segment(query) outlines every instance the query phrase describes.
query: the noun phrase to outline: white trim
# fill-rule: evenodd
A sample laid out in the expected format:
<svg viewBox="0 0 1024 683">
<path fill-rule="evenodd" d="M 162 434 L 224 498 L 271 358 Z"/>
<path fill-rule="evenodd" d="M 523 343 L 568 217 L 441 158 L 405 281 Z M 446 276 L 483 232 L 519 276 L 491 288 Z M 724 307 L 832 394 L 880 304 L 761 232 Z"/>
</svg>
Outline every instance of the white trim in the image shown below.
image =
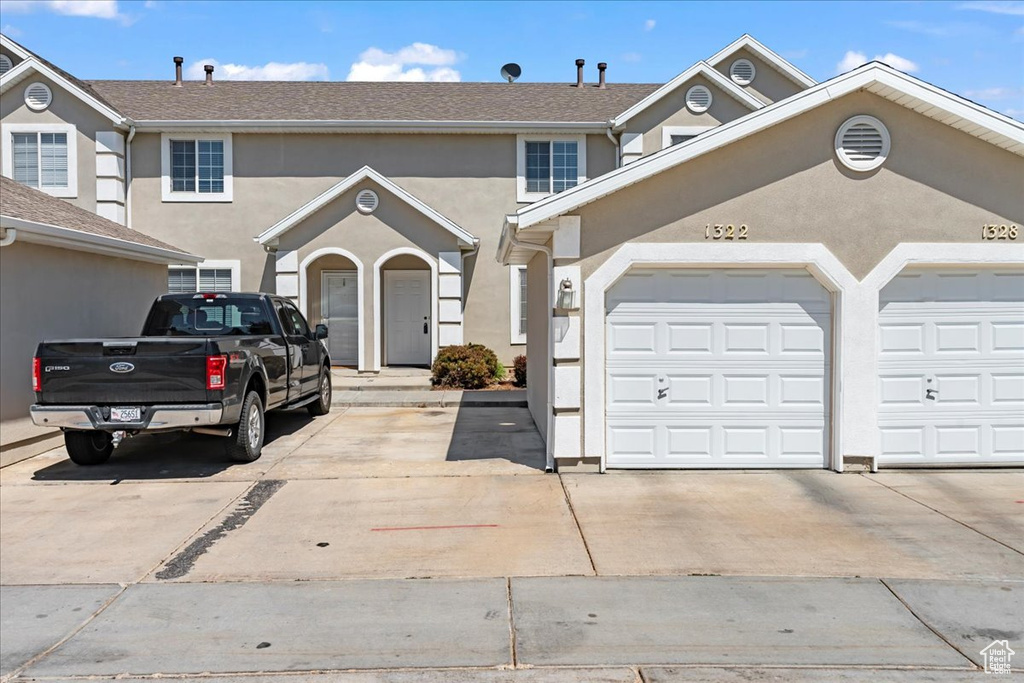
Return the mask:
<svg viewBox="0 0 1024 683">
<path fill-rule="evenodd" d="M 762 102 L 745 91 L 706 62 L 702 61 L 693 65 L 617 116 L 609 122 L 609 126 L 617 130 L 622 128 L 625 123 L 698 75 L 705 78 L 741 103 L 753 110 L 757 110 L 766 106 Z"/>
<path fill-rule="evenodd" d="M 877 62 L 872 62 L 779 102 L 722 125 L 695 139 L 652 154 L 600 176 L 584 184 L 521 209 L 515 215 L 520 229 L 538 224 L 587 204 L 618 190 L 754 134 L 853 92 L 866 89 L 911 108 L 925 108 L 929 116 L 949 124 L 972 124 L 964 132 L 978 137 L 1018 155 L 1024 155 L 1024 124 L 973 103 Z"/>
<path fill-rule="evenodd" d="M 24 60 L 32 56 L 33 55 L 24 48 L 6 36 L 7 35 L 0 34 L 0 45 L 7 49 L 14 54 Z"/>
<path fill-rule="evenodd" d="M 526 142 L 577 142 L 577 186 L 587 181 L 586 146 L 586 135 L 545 136 L 538 134 L 518 134 L 516 138 L 516 179 L 517 201 L 523 203 L 534 202 L 558 193 L 543 192 L 539 193 L 526 191 Z"/>
<path fill-rule="evenodd" d="M 13 142 L 11 136 L 16 133 L 65 133 L 67 137 L 67 173 L 68 185 L 64 188 L 46 188 L 42 187 L 34 188 L 51 196 L 65 198 L 76 198 L 78 194 L 78 142 L 77 129 L 73 124 L 43 123 L 26 124 L 14 123 L 2 123 L 0 127 L 0 135 L 3 139 L 2 150 L 2 175 L 13 179 Z"/>
<path fill-rule="evenodd" d="M 480 242 L 477 238 L 367 165 L 357 171 L 308 202 L 254 238 L 261 244 L 267 244 L 273 241 L 361 181 L 368 179 L 379 185 L 451 233 L 467 247 L 475 246 Z"/>
<path fill-rule="evenodd" d="M 522 345 L 527 343 L 527 334 L 520 331 L 521 318 L 520 317 L 520 310 L 522 303 L 520 291 L 519 272 L 527 272 L 528 266 L 524 265 L 508 265 L 509 275 L 509 293 L 510 315 L 509 321 L 510 345 Z"/>
<path fill-rule="evenodd" d="M 49 107 L 53 100 L 53 94 L 51 89 L 44 83 L 40 81 L 34 81 L 24 88 L 23 100 L 26 106 L 31 110 L 37 112 L 45 111 Z M 46 91 L 46 102 L 41 105 L 34 105 L 29 98 L 29 90 L 36 87 L 39 87 Z"/>
<path fill-rule="evenodd" d="M 308 322 L 309 317 L 307 279 L 308 266 L 321 257 L 327 255 L 340 255 L 350 260 L 355 266 L 359 290 L 357 294 L 357 332 L 358 336 L 357 351 L 357 369 L 362 372 L 366 370 L 364 347 L 364 337 L 365 319 L 364 302 L 365 296 L 363 290 L 364 282 L 362 262 L 352 252 L 336 247 L 326 247 L 315 250 L 304 258 L 298 267 L 299 290 L 299 308 Z"/>
<path fill-rule="evenodd" d="M 662 149 L 673 146 L 671 142 L 671 136 L 676 135 L 696 136 L 716 127 L 714 126 L 662 126 Z"/>
<path fill-rule="evenodd" d="M 410 121 L 376 120 L 224 120 L 148 120 L 134 122 L 139 132 L 182 132 L 195 131 L 272 132 L 403 133 L 431 133 L 516 134 L 525 130 L 540 134 L 604 134 L 608 122 L 482 121 L 465 120 L 459 121 L 416 120 Z"/>
<path fill-rule="evenodd" d="M 419 257 L 429 265 L 431 276 L 431 318 L 430 325 L 431 347 L 430 364 L 437 355 L 438 349 L 438 268 L 436 260 L 420 249 L 409 247 L 401 247 L 390 250 L 379 257 L 373 265 L 373 310 L 374 314 L 373 329 L 373 364 L 372 369 L 379 372 L 381 368 L 382 356 L 382 350 L 381 345 L 383 328 L 381 298 L 382 291 L 381 280 L 381 266 L 394 256 L 401 255 L 411 255 Z"/>
<path fill-rule="evenodd" d="M 891 148 L 891 138 L 887 128 L 880 120 L 875 117 L 867 115 L 857 115 L 846 120 L 838 129 L 834 140 L 835 152 L 838 159 L 842 164 L 853 171 L 862 172 L 870 171 L 880 167 L 886 160 Z M 880 155 L 868 161 L 850 159 L 843 145 L 843 139 L 849 129 L 858 124 L 867 124 L 873 127 L 879 134 L 881 138 L 882 146 Z"/>
<path fill-rule="evenodd" d="M 73 96 L 97 111 L 117 125 L 122 125 L 127 120 L 120 113 L 110 108 L 40 61 L 34 56 L 30 55 L 16 65 L 0 78 L 0 94 L 4 94 L 17 83 L 26 78 L 33 72 L 37 73 L 58 84 Z"/>
<path fill-rule="evenodd" d="M 130 241 L 72 229 L 64 227 L 0 215 L 0 228 L 17 230 L 17 241 L 34 243 L 117 257 L 162 264 L 198 262 L 200 258 L 184 252 L 142 244 Z"/>
<path fill-rule="evenodd" d="M 992 267 L 1024 268 L 1024 244 L 936 243 L 901 243 L 879 262 L 861 282 L 860 302 L 856 316 L 851 318 L 847 332 L 851 355 L 851 367 L 857 371 L 849 373 L 847 411 L 843 422 L 860 427 L 859 454 L 877 458 L 880 452 L 880 436 L 878 424 L 878 397 L 877 393 L 879 300 L 881 290 L 905 268 L 914 266 Z"/>
<path fill-rule="evenodd" d="M 161 135 L 160 148 L 161 176 L 161 194 L 162 202 L 205 203 L 228 203 L 233 201 L 233 142 L 231 133 L 178 135 L 165 133 Z M 193 192 L 172 192 L 170 141 L 192 140 L 196 141 L 205 140 L 223 141 L 224 171 L 224 191 L 220 193 L 201 193 L 197 191 Z M 195 151 L 198 157 L 198 144 Z"/>
<path fill-rule="evenodd" d="M 770 49 L 765 46 L 748 34 L 745 34 L 738 39 L 718 52 L 706 61 L 712 66 L 716 66 L 739 50 L 745 48 L 763 60 L 776 68 L 780 73 L 799 85 L 806 87 L 814 86 L 816 82 L 808 75 Z"/>
<path fill-rule="evenodd" d="M 744 58 L 740 58 L 733 61 L 729 69 L 729 76 L 734 82 L 741 86 L 746 86 L 751 84 L 756 78 L 756 66 L 749 60 Z M 736 72 L 737 68 L 742 65 L 750 66 L 751 75 L 749 79 L 744 79 L 737 76 Z"/>
<path fill-rule="evenodd" d="M 804 267 L 828 290 L 835 294 L 832 314 L 842 332 L 847 331 L 845 298 L 847 293 L 857 287 L 857 281 L 839 260 L 821 244 L 780 244 L 627 243 L 621 246 L 585 280 L 583 287 L 585 305 L 584 336 L 584 456 L 600 456 L 602 472 L 605 467 L 605 296 L 608 289 L 635 265 L 675 267 L 727 267 L 783 268 Z M 833 338 L 832 367 L 830 463 L 833 470 L 842 471 L 845 440 L 842 416 L 848 401 L 844 394 L 844 381 L 848 375 L 846 357 L 847 341 L 844 334 L 834 334 Z"/>
</svg>

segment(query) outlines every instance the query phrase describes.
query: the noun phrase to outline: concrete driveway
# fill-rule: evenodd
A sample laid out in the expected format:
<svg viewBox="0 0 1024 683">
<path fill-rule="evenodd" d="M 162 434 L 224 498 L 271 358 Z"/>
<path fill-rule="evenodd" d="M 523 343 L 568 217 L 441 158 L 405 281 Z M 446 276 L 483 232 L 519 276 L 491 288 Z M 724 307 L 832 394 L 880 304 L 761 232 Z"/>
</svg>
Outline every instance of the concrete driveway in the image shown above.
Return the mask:
<svg viewBox="0 0 1024 683">
<path fill-rule="evenodd" d="M 934 680 L 953 680 L 977 669 L 982 641 L 1000 636 L 1024 646 L 1024 471 L 911 471 L 843 475 L 820 471 L 752 472 L 650 472 L 544 475 L 543 447 L 527 410 L 520 408 L 349 408 L 314 420 L 301 413 L 273 415 L 264 457 L 246 466 L 224 462 L 216 437 L 170 437 L 133 439 L 104 467 L 76 468 L 60 449 L 0 470 L 0 583 L 3 587 L 3 671 L 45 676 L 318 670 L 406 667 L 512 667 L 494 681 L 633 680 L 662 680 L 740 680 L 747 675 L 721 666 L 925 666 Z M 779 680 L 880 680 L 853 669 L 798 669 Z M 310 642 L 307 620 L 332 626 Z M 407 680 L 467 680 L 444 672 Z M 727 634 L 740 629 L 748 643 L 728 642 Z M 352 680 L 406 680 L 392 673 Z M 199 636 L 212 627 L 218 634 L 212 645 Z M 465 622 L 447 627 L 449 612 Z M 399 596 L 405 608 L 384 609 Z M 376 650 L 354 645 L 379 639 Z M 626 668 L 577 669 L 591 664 Z"/>
</svg>

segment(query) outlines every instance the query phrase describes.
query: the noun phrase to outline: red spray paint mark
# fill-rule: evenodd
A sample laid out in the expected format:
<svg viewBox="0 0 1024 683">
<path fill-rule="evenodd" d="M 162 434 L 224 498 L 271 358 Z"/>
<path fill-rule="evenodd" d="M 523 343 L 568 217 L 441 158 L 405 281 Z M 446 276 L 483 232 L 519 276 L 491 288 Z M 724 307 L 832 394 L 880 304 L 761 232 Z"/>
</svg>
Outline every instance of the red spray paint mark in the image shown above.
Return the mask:
<svg viewBox="0 0 1024 683">
<path fill-rule="evenodd" d="M 432 526 L 398 527 L 370 528 L 370 530 L 375 532 L 384 531 L 401 531 L 424 530 L 466 529 L 479 528 L 497 528 L 501 525 L 493 524 L 471 524 L 469 525 L 454 525 Z"/>
</svg>

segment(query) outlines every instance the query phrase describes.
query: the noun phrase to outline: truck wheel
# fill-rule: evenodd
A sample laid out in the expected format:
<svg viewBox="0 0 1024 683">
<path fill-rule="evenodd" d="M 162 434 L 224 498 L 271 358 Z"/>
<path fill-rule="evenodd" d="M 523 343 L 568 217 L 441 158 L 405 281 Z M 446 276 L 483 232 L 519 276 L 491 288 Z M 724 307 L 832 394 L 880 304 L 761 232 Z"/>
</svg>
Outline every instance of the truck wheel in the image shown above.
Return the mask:
<svg viewBox="0 0 1024 683">
<path fill-rule="evenodd" d="M 318 396 L 316 400 L 309 404 L 307 408 L 310 415 L 315 417 L 328 414 L 330 410 L 332 398 L 332 385 L 330 373 L 326 366 L 321 368 L 318 389 Z"/>
<path fill-rule="evenodd" d="M 253 462 L 260 457 L 264 441 L 265 420 L 262 402 L 257 392 L 251 390 L 244 400 L 241 412 L 241 418 L 237 426 L 236 433 L 233 437 L 229 437 L 226 448 L 227 455 L 236 462 Z"/>
<path fill-rule="evenodd" d="M 103 464 L 109 459 L 114 448 L 109 434 L 101 431 L 65 431 L 64 435 L 65 445 L 70 458 L 78 466 L 91 466 Z"/>
</svg>

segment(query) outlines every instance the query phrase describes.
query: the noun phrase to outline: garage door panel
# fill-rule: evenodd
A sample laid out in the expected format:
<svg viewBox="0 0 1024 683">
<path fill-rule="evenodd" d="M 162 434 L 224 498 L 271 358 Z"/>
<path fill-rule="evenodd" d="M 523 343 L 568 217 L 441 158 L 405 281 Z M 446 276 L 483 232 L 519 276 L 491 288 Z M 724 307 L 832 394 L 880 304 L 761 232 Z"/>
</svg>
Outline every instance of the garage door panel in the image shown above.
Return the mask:
<svg viewBox="0 0 1024 683">
<path fill-rule="evenodd" d="M 625 277 L 608 295 L 607 392 L 608 466 L 618 467 L 823 467 L 825 462 L 830 316 L 830 296 L 805 270 L 758 271 L 657 270 Z M 653 352 L 637 352 L 638 342 L 623 343 L 622 328 L 653 325 Z M 639 375 L 649 379 L 643 388 L 627 394 L 626 384 Z"/>
<path fill-rule="evenodd" d="M 990 270 L 948 272 L 934 269 L 919 269 L 897 276 L 880 294 L 879 331 L 879 425 L 881 432 L 880 464 L 989 464 L 1024 463 L 1024 275 Z"/>
<path fill-rule="evenodd" d="M 655 333 L 655 325 L 649 324 L 621 322 L 612 324 L 610 328 L 609 341 L 610 350 L 615 353 L 650 354 L 655 353 L 656 338 Z"/>
</svg>

